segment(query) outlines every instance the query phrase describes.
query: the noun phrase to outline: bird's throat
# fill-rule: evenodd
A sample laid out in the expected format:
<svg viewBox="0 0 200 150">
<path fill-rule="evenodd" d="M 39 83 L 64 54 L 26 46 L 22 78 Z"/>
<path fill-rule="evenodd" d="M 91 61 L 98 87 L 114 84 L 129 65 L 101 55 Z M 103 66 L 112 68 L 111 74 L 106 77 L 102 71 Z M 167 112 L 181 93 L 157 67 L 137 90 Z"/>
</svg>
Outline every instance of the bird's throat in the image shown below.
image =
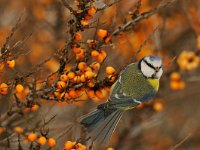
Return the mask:
<svg viewBox="0 0 200 150">
<path fill-rule="evenodd" d="M 159 79 L 147 79 L 148 83 L 152 86 L 155 91 L 158 91 L 159 85 Z"/>
</svg>

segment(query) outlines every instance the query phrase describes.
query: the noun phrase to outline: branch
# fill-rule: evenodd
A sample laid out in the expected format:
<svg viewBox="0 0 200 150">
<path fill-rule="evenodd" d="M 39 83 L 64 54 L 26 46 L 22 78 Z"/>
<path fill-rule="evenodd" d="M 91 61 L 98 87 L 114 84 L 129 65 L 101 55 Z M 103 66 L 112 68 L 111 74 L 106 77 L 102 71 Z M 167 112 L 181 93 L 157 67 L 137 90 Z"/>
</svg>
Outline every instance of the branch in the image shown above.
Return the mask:
<svg viewBox="0 0 200 150">
<path fill-rule="evenodd" d="M 120 32 L 125 30 L 129 27 L 134 25 L 141 20 L 146 19 L 157 13 L 158 13 L 163 9 L 167 7 L 170 7 L 176 0 L 164 0 L 160 2 L 159 6 L 150 10 L 146 12 L 144 12 L 140 15 L 136 17 L 130 21 L 125 24 L 118 27 L 119 28 L 115 30 L 111 35 L 111 36 L 119 34 Z"/>
<path fill-rule="evenodd" d="M 62 0 L 62 4 L 72 13 L 75 15 L 76 13 L 75 9 L 74 11 L 72 7 L 70 7 L 70 5 L 65 1 L 67 0 Z"/>
<path fill-rule="evenodd" d="M 191 134 L 188 134 L 187 136 L 174 146 L 168 150 L 174 150 L 178 148 L 179 146 L 180 148 L 180 144 L 181 145 L 187 140 L 189 140 L 187 139 L 191 137 Z"/>
</svg>

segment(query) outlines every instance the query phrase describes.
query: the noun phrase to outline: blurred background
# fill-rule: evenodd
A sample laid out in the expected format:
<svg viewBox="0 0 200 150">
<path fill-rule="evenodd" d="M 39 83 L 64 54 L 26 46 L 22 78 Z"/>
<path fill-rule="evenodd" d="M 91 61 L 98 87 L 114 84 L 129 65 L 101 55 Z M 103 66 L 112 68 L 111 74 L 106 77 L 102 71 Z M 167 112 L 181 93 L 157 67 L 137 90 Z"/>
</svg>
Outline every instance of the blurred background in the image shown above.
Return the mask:
<svg viewBox="0 0 200 150">
<path fill-rule="evenodd" d="M 16 102 L 15 97 L 25 105 L 27 113 L 20 119 L 10 119 L 11 121 L 0 119 L 0 149 L 31 149 L 30 143 L 26 137 L 29 133 L 34 132 L 41 136 L 41 130 L 48 131 L 48 137 L 53 137 L 57 144 L 51 149 L 64 149 L 64 143 L 67 141 L 77 141 L 83 134 L 80 126 L 77 122 L 77 118 L 90 111 L 99 104 L 105 102 L 109 94 L 110 87 L 114 81 L 104 82 L 109 76 L 106 70 L 106 66 L 112 66 L 115 70 L 114 80 L 122 69 L 131 62 L 136 61 L 147 55 L 157 55 L 162 57 L 164 65 L 164 74 L 160 83 L 160 89 L 155 99 L 151 101 L 125 113 L 118 125 L 116 130 L 113 135 L 109 146 L 117 150 L 200 150 L 200 67 L 199 68 L 200 60 L 199 56 L 200 52 L 200 0 L 177 0 L 168 7 L 164 7 L 157 13 L 146 19 L 145 18 L 116 35 L 112 36 L 110 41 L 101 46 L 107 56 L 103 62 L 100 61 L 101 68 L 98 72 L 98 80 L 106 84 L 96 86 L 96 82 L 87 81 L 87 86 L 83 86 L 75 82 L 71 83 L 71 88 L 76 91 L 75 96 L 80 95 L 74 100 L 70 100 L 71 96 L 67 102 L 63 102 L 59 100 L 61 92 L 53 89 L 54 95 L 52 97 L 52 91 L 48 92 L 49 88 L 42 84 L 45 83 L 52 84 L 49 78 L 56 79 L 59 74 L 66 74 L 58 71 L 61 67 L 62 61 L 60 52 L 70 43 L 71 38 L 69 34 L 72 27 L 69 23 L 74 17 L 60 0 L 20 0 L 16 1 L 8 0 L 0 0 L 0 47 L 8 48 L 9 54 L 4 59 L 1 48 L 0 75 L 0 83 L 9 83 L 9 93 L 0 95 L 0 117 L 4 116 Z M 95 61 L 88 55 L 93 50 L 83 45 L 97 35 L 96 30 L 103 29 L 111 34 L 118 29 L 118 27 L 125 24 L 141 14 L 159 6 L 160 0 L 122 0 L 116 3 L 111 0 L 97 0 L 91 4 L 98 11 L 93 14 L 90 23 L 90 28 L 84 28 L 78 31 L 81 36 L 81 41 L 77 40 L 84 48 L 87 65 Z M 63 57 L 68 57 L 69 61 L 64 66 L 68 73 L 72 71 L 78 74 L 74 67 L 81 61 L 74 57 L 72 52 Z M 13 129 L 19 126 L 24 129 L 24 134 L 19 138 Z M 81 1 L 76 1 L 68 0 L 67 2 L 74 10 Z M 18 82 L 24 86 L 23 92 L 17 93 L 15 87 Z M 29 108 L 29 103 L 39 106 L 35 111 L 32 104 Z M 40 149 L 49 149 L 48 145 L 37 148 Z M 15 59 L 15 65 L 13 68 L 10 63 Z M 37 88 L 38 92 L 33 92 L 34 84 Z M 76 87 L 76 85 L 80 85 L 80 89 Z M 71 89 L 67 93 L 73 93 Z M 85 26 L 84 21 L 81 26 Z"/>
</svg>

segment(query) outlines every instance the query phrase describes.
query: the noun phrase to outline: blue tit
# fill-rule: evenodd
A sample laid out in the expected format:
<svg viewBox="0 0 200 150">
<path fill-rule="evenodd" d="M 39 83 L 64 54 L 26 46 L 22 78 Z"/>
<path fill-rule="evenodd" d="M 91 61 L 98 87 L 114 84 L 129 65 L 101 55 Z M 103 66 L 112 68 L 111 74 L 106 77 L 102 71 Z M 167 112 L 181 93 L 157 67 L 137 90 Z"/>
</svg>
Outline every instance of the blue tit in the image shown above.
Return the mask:
<svg viewBox="0 0 200 150">
<path fill-rule="evenodd" d="M 105 103 L 99 105 L 96 110 L 80 118 L 80 122 L 88 131 L 91 139 L 98 144 L 107 144 L 113 133 L 124 111 L 131 109 L 142 103 L 147 101 L 154 97 L 159 87 L 159 80 L 161 77 L 163 72 L 162 61 L 160 57 L 156 56 L 146 56 L 136 63 L 132 63 L 127 66 L 121 73 L 117 81 L 112 85 L 110 95 L 108 99 Z"/>
</svg>

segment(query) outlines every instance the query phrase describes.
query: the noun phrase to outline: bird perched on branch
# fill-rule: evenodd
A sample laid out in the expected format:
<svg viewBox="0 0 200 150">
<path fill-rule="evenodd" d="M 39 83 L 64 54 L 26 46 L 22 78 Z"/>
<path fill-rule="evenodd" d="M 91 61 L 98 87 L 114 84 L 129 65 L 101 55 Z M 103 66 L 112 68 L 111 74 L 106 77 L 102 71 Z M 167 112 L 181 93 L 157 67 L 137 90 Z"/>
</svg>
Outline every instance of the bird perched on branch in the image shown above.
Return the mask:
<svg viewBox="0 0 200 150">
<path fill-rule="evenodd" d="M 108 99 L 105 103 L 99 105 L 96 110 L 84 116 L 80 119 L 80 123 L 87 128 L 90 137 L 94 143 L 99 144 L 107 144 L 119 121 L 124 111 L 131 109 L 142 103 L 147 101 L 154 97 L 159 87 L 159 79 L 161 78 L 163 71 L 161 58 L 157 56 L 146 56 L 136 63 L 132 63 L 127 66 L 121 73 L 118 80 L 112 85 L 110 95 Z"/>
</svg>

